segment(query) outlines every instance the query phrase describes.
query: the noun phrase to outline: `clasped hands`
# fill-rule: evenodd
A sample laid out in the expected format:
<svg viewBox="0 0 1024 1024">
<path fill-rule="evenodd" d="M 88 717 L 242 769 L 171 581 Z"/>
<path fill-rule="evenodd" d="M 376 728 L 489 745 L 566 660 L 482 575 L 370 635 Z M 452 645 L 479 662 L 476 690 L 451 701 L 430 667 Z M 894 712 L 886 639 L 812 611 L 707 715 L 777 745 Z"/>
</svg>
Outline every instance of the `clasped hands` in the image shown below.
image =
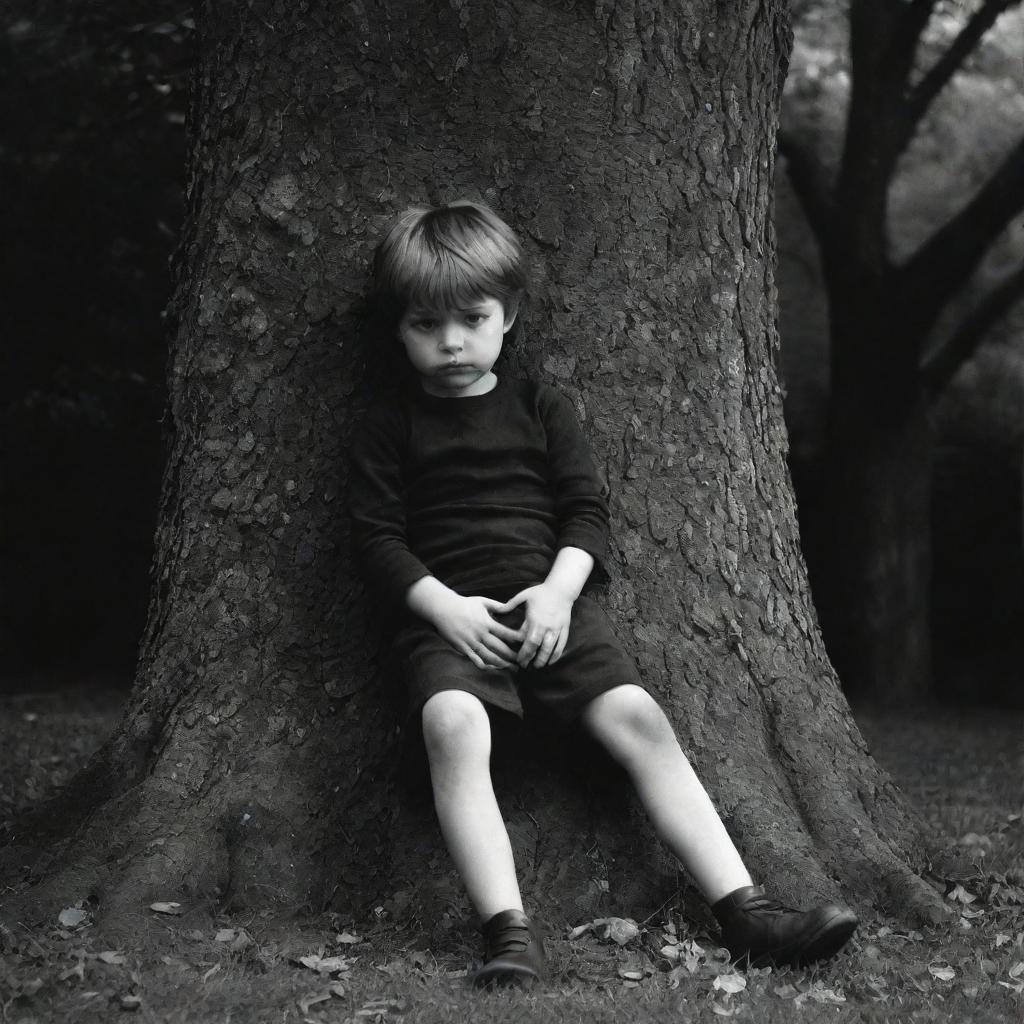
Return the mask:
<svg viewBox="0 0 1024 1024">
<path fill-rule="evenodd" d="M 452 593 L 434 619 L 434 624 L 440 634 L 478 667 L 486 669 L 510 668 L 514 666 L 540 668 L 558 661 L 563 654 L 568 638 L 573 598 L 548 582 L 526 588 L 504 603 L 481 596 L 464 596 Z M 511 628 L 497 619 L 520 606 L 525 604 L 525 619 L 518 629 Z"/>
</svg>

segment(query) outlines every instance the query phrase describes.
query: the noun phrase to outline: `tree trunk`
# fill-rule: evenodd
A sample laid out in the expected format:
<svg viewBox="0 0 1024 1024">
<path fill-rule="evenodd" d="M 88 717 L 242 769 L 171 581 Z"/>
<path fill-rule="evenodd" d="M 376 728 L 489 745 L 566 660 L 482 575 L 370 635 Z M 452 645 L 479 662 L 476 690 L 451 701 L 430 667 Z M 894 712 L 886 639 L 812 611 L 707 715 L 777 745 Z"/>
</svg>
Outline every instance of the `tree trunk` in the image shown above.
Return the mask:
<svg viewBox="0 0 1024 1024">
<path fill-rule="evenodd" d="M 380 904 L 393 916 L 437 914 L 462 899 L 423 792 L 406 792 L 396 771 L 398 696 L 377 670 L 377 638 L 351 567 L 345 521 L 345 449 L 363 399 L 364 352 L 356 315 L 369 255 L 388 219 L 410 202 L 482 196 L 513 221 L 536 263 L 528 335 L 513 366 L 559 384 L 573 400 L 613 488 L 612 580 L 602 598 L 650 688 L 665 706 L 755 873 L 798 900 L 835 895 L 928 915 L 942 902 L 918 876 L 927 856 L 921 826 L 866 750 L 822 647 L 800 555 L 776 371 L 774 240 L 769 214 L 777 108 L 790 37 L 783 3 L 638 2 L 626 5 L 436 4 L 206 6 L 194 99 L 190 198 L 171 372 L 171 445 L 160 514 L 153 601 L 134 691 L 117 732 L 62 802 L 16 835 L 7 864 L 27 864 L 37 902 L 93 896 L 108 927 L 126 922 L 152 899 L 175 899 L 195 907 L 334 908 L 355 914 Z M 643 916 L 678 894 L 679 880 L 617 778 L 586 745 L 545 744 L 528 731 L 495 757 L 498 783 L 528 900 L 543 895 L 547 920 L 573 922 L 607 910 Z"/>
<path fill-rule="evenodd" d="M 827 443 L 825 501 L 822 511 L 823 563 L 814 574 L 816 603 L 821 615 L 828 651 L 848 694 L 881 705 L 908 705 L 921 700 L 931 689 L 931 638 L 928 612 L 931 569 L 930 451 L 929 396 L 913 359 L 899 357 L 902 350 L 919 350 L 905 335 L 910 329 L 895 312 L 893 303 L 873 302 L 869 292 L 834 288 L 831 303 L 832 374 Z"/>
</svg>

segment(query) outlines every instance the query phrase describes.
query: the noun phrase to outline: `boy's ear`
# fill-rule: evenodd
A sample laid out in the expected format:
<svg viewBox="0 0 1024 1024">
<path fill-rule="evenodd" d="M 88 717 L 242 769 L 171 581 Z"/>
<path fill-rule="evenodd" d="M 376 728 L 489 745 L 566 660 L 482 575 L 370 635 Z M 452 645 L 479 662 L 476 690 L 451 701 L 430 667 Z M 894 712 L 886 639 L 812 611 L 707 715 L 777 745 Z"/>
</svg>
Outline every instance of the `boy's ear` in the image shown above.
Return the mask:
<svg viewBox="0 0 1024 1024">
<path fill-rule="evenodd" d="M 507 333 L 511 328 L 515 322 L 519 309 L 519 301 L 517 300 L 504 309 L 504 318 L 503 333 Z"/>
</svg>

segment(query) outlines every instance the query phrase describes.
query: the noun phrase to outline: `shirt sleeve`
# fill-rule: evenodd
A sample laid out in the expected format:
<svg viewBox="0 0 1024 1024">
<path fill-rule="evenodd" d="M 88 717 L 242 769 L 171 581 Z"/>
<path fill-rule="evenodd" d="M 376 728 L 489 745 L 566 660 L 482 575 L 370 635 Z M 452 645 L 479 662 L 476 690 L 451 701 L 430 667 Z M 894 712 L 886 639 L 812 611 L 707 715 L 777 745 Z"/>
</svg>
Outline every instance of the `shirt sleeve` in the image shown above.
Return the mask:
<svg viewBox="0 0 1024 1024">
<path fill-rule="evenodd" d="M 377 406 L 365 417 L 354 438 L 350 461 L 349 495 L 353 545 L 358 569 L 371 594 L 386 611 L 405 609 L 405 593 L 411 585 L 431 572 L 409 549 L 406 532 L 406 496 L 403 473 L 407 433 L 405 419 L 400 409 Z"/>
<path fill-rule="evenodd" d="M 596 464 L 588 442 L 579 424 L 573 407 L 567 398 L 552 388 L 542 386 L 538 392 L 538 403 L 547 437 L 549 464 L 559 526 L 557 548 L 572 546 L 584 550 L 595 559 L 595 570 L 591 578 L 595 581 L 608 579 L 605 564 L 609 532 L 608 485 Z"/>
</svg>

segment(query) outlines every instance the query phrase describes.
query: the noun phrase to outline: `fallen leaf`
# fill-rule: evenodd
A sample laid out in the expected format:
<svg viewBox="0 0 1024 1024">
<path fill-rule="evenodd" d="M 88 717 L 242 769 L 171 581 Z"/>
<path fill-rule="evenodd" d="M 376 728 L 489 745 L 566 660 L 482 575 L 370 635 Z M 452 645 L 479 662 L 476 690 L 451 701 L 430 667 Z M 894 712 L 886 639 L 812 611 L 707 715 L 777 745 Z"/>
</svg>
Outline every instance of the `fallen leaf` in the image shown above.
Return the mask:
<svg viewBox="0 0 1024 1024">
<path fill-rule="evenodd" d="M 720 990 L 727 993 L 734 993 L 739 992 L 745 989 L 747 985 L 746 979 L 741 975 L 737 973 L 720 975 L 714 979 L 713 986 L 716 990 Z"/>
<path fill-rule="evenodd" d="M 340 956 L 324 957 L 314 954 L 299 958 L 298 962 L 304 966 L 320 973 L 335 973 L 350 970 L 350 961 Z"/>
<path fill-rule="evenodd" d="M 61 925 L 67 928 L 75 928 L 80 926 L 86 922 L 88 918 L 88 912 L 77 906 L 64 908 L 59 914 L 58 920 Z"/>
<path fill-rule="evenodd" d="M 846 1002 L 845 994 L 837 990 L 824 987 L 820 982 L 816 982 L 804 995 L 809 999 L 819 1003 L 828 1004 L 841 1004 Z"/>
<path fill-rule="evenodd" d="M 620 946 L 624 946 L 639 935 L 639 927 L 634 919 L 625 919 L 617 917 L 612 917 L 601 919 L 595 919 L 594 923 L 601 937 L 610 939 Z"/>
<path fill-rule="evenodd" d="M 309 1013 L 310 1007 L 318 1003 L 331 1000 L 331 992 L 322 992 L 320 993 L 313 993 L 305 996 L 297 1000 L 297 1004 L 304 1015 Z"/>
<path fill-rule="evenodd" d="M 712 1010 L 716 1015 L 730 1017 L 736 1013 L 738 1008 L 731 1007 L 715 1001 L 712 1005 Z"/>
<path fill-rule="evenodd" d="M 671 969 L 668 975 L 669 988 L 673 989 L 678 988 L 680 984 L 687 976 L 691 972 L 686 969 L 686 967 L 681 965 Z"/>
<path fill-rule="evenodd" d="M 998 948 L 1004 944 L 1011 941 L 1011 936 L 1005 933 L 1000 932 L 995 935 L 995 947 Z"/>
<path fill-rule="evenodd" d="M 237 930 L 232 928 L 224 928 L 217 931 L 214 938 L 214 941 L 219 942 L 229 942 L 234 940 L 237 934 Z"/>
<path fill-rule="evenodd" d="M 412 953 L 409 958 L 411 963 L 422 972 L 429 975 L 436 973 L 437 968 L 436 963 L 430 953 L 420 950 Z"/>
<path fill-rule="evenodd" d="M 618 975 L 621 979 L 637 982 L 643 980 L 644 975 L 642 971 L 634 970 L 636 969 L 618 968 Z"/>
<path fill-rule="evenodd" d="M 1019 978 L 1024 972 L 1024 961 L 1020 961 L 1010 968 L 1008 972 L 1009 977 L 1013 979 Z"/>
<path fill-rule="evenodd" d="M 929 973 L 938 980 L 947 981 L 951 981 L 956 975 L 955 969 L 947 965 L 943 965 L 929 964 L 928 969 Z"/>
<path fill-rule="evenodd" d="M 202 979 L 203 983 L 207 982 L 212 976 L 221 970 L 221 964 L 216 964 L 203 974 Z"/>
<path fill-rule="evenodd" d="M 180 915 L 184 912 L 180 903 L 176 902 L 153 902 L 149 908 L 155 912 L 168 915 Z"/>
<path fill-rule="evenodd" d="M 126 962 L 124 954 L 116 951 L 109 950 L 98 953 L 98 959 L 105 963 L 113 965 L 121 965 Z"/>
<path fill-rule="evenodd" d="M 84 959 L 80 959 L 75 966 L 69 968 L 59 975 L 59 981 L 66 981 L 76 977 L 80 981 L 84 981 L 84 974 L 85 964 Z"/>
<path fill-rule="evenodd" d="M 405 1008 L 405 1002 L 398 1000 L 385 998 L 371 1000 L 365 1003 L 361 1009 L 356 1011 L 355 1017 L 383 1017 L 390 1012 L 401 1013 Z"/>
<path fill-rule="evenodd" d="M 122 1009 L 129 1010 L 136 1010 L 140 1008 L 142 1002 L 141 997 L 135 994 L 125 994 L 120 997 L 120 1005 Z"/>
<path fill-rule="evenodd" d="M 337 944 L 354 944 L 362 941 L 361 937 L 357 936 L 346 931 L 336 935 L 335 940 Z"/>
<path fill-rule="evenodd" d="M 781 998 L 786 999 L 794 998 L 795 996 L 799 994 L 799 990 L 791 984 L 786 984 L 778 986 L 773 988 L 774 993 Z"/>
<path fill-rule="evenodd" d="M 639 927 L 633 919 L 626 919 L 614 917 L 596 919 L 583 925 L 577 926 L 570 931 L 569 938 L 576 939 L 589 932 L 593 932 L 603 939 L 610 939 L 620 946 L 624 946 L 639 934 Z"/>
<path fill-rule="evenodd" d="M 976 900 L 976 896 L 966 891 L 962 885 L 958 883 L 947 896 L 948 899 L 966 904 L 972 903 Z"/>
</svg>

